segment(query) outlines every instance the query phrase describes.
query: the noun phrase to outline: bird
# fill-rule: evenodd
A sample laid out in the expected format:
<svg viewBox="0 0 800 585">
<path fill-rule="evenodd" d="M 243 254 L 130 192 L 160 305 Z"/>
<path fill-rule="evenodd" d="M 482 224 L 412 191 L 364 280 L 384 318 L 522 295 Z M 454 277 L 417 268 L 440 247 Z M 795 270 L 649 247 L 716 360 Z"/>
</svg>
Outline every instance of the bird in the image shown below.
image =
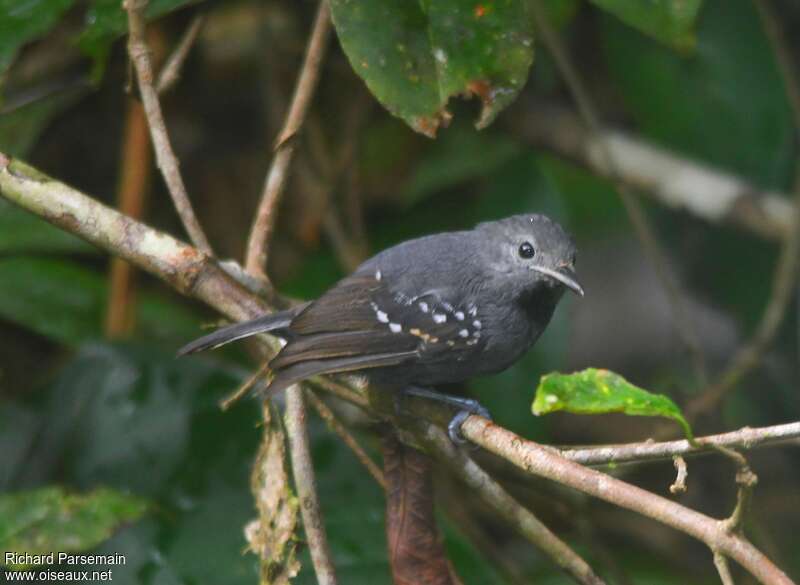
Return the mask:
<svg viewBox="0 0 800 585">
<path fill-rule="evenodd" d="M 192 354 L 265 332 L 283 339 L 283 347 L 268 364 L 273 377 L 263 392 L 268 396 L 317 374 L 361 373 L 375 386 L 446 402 L 459 409 L 447 428 L 453 441 L 464 443 L 459 427 L 470 414 L 490 415 L 476 400 L 437 392 L 434 388 L 500 372 L 519 360 L 535 343 L 549 323 L 557 305 L 566 289 L 583 297 L 584 290 L 576 278 L 576 244 L 560 224 L 543 214 L 523 214 L 480 223 L 468 230 L 438 233 L 405 241 L 378 253 L 361 264 L 353 273 L 338 281 L 317 299 L 249 321 L 230 325 L 189 343 L 178 351 L 179 355 Z"/>
</svg>

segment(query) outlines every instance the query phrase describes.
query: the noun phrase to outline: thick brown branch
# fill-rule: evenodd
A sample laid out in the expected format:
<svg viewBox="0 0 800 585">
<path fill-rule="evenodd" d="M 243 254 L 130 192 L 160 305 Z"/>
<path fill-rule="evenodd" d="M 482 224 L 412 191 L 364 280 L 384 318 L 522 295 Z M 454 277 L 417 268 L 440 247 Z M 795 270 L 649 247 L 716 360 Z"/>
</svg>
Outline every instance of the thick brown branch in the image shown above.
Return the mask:
<svg viewBox="0 0 800 585">
<path fill-rule="evenodd" d="M 531 474 L 549 479 L 624 508 L 631 510 L 681 531 L 705 543 L 712 551 L 719 552 L 735 560 L 754 575 L 759 581 L 767 585 L 793 585 L 789 577 L 741 535 L 729 533 L 725 526 L 725 522 L 714 519 L 657 495 L 598 471 L 581 466 L 555 453 L 552 449 L 524 439 L 505 429 L 481 417 L 473 415 L 466 420 L 462 427 L 462 432 L 467 439 Z"/>
<path fill-rule="evenodd" d="M 287 182 L 289 169 L 296 145 L 294 138 L 303 123 L 318 80 L 331 26 L 327 0 L 320 0 L 319 6 L 306 52 L 304 61 L 286 119 L 275 145 L 275 153 L 265 181 L 260 203 L 251 229 L 245 262 L 245 268 L 252 274 L 266 279 L 266 268 L 268 257 L 268 248 L 272 232 L 274 228 L 279 203 Z"/>
<path fill-rule="evenodd" d="M 129 29 L 128 50 L 131 61 L 136 71 L 140 94 L 148 121 L 158 167 L 161 171 L 179 216 L 192 242 L 204 252 L 211 254 L 212 249 L 194 213 L 179 169 L 179 165 L 169 139 L 157 93 L 153 85 L 153 71 L 148 48 L 145 41 L 145 28 L 144 9 L 147 4 L 146 0 L 125 0 L 122 7 L 127 11 Z"/>
</svg>

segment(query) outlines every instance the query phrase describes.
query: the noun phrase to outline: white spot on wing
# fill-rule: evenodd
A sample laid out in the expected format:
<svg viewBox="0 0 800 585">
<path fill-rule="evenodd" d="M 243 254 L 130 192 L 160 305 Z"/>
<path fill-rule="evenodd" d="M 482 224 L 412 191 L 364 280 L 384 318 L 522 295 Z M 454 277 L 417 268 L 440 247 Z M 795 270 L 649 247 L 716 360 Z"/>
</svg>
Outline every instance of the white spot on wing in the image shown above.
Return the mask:
<svg viewBox="0 0 800 585">
<path fill-rule="evenodd" d="M 382 274 L 380 270 L 377 270 L 375 273 L 375 279 L 378 281 L 380 281 L 382 277 Z"/>
<path fill-rule="evenodd" d="M 388 314 L 382 311 L 378 310 L 376 313 L 378 320 L 383 323 L 388 323 L 389 321 Z"/>
<path fill-rule="evenodd" d="M 469 333 L 467 329 L 462 329 L 459 331 L 459 335 L 464 338 L 468 337 Z"/>
<path fill-rule="evenodd" d="M 389 323 L 390 330 L 394 333 L 398 333 L 402 331 L 402 326 L 398 323 Z"/>
<path fill-rule="evenodd" d="M 477 315 L 477 308 L 474 304 L 473 306 L 471 306 L 468 312 L 469 312 L 470 316 L 474 316 L 473 317 Z"/>
<path fill-rule="evenodd" d="M 433 313 L 432 317 L 433 317 L 434 322 L 440 324 L 446 322 L 447 318 L 448 317 L 444 314 L 440 313 Z"/>
<path fill-rule="evenodd" d="M 429 311 L 429 307 L 427 303 L 423 301 L 419 303 L 419 307 L 422 312 L 426 313 Z"/>
<path fill-rule="evenodd" d="M 482 325 L 481 321 L 479 320 L 474 320 L 472 324 L 477 329 L 481 329 Z"/>
<path fill-rule="evenodd" d="M 463 321 L 465 317 L 464 313 L 461 311 L 457 311 L 456 313 L 455 311 L 455 316 L 459 321 Z"/>
</svg>

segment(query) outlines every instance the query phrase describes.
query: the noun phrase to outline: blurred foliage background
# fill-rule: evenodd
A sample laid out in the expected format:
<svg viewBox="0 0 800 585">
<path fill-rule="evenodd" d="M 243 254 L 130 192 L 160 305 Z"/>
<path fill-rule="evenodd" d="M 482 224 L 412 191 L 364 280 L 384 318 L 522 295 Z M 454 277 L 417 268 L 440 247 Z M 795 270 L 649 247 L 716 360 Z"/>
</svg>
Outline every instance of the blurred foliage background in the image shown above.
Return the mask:
<svg viewBox="0 0 800 585">
<path fill-rule="evenodd" d="M 672 311 L 611 184 L 526 138 L 524 124 L 542 111 L 541 104 L 574 108 L 550 54 L 537 44 L 530 75 L 513 104 L 486 130 L 473 128 L 481 106 L 476 100 L 451 100 L 452 122 L 431 141 L 379 106 L 333 39 L 282 208 L 268 271 L 281 292 L 301 299 L 316 296 L 368 254 L 404 239 L 529 210 L 551 214 L 576 236 L 586 299 L 564 301 L 545 336 L 524 360 L 493 379 L 478 380 L 467 389 L 489 408 L 497 422 L 529 438 L 556 444 L 593 444 L 647 439 L 655 423 L 620 415 L 532 417 L 529 406 L 541 374 L 593 366 L 614 369 L 643 387 L 668 394 L 680 405 L 703 388 L 673 327 Z M 0 201 L 0 489 L 8 493 L 56 484 L 82 493 L 104 485 L 147 500 L 148 511 L 96 547 L 97 552 L 123 552 L 129 564 L 115 571 L 114 583 L 256 583 L 257 558 L 245 552 L 244 526 L 255 514 L 248 480 L 259 437 L 259 405 L 249 400 L 222 414 L 216 403 L 247 376 L 252 365 L 242 347 L 176 362 L 174 351 L 217 317 L 141 273 L 129 291 L 130 327 L 109 331 L 109 259 L 91 247 Z M 633 2 L 550 0 L 545 4 L 607 123 L 768 190 L 789 193 L 798 150 L 785 88 L 751 0 Z M 162 61 L 198 12 L 206 19 L 177 85 L 162 98 L 165 117 L 198 216 L 220 257 L 241 259 L 271 150 L 294 84 L 315 7 L 314 2 L 153 0 L 148 42 Z M 122 154 L 135 99 L 125 92 L 131 76 L 121 36 L 126 24 L 117 0 L 0 0 L 0 149 L 114 206 L 126 169 L 141 172 L 147 186 L 143 221 L 178 235 L 183 233 L 150 157 Z M 767 300 L 778 248 L 774 241 L 642 200 L 683 288 L 712 377 L 751 333 Z M 650 521 L 542 482 L 523 482 L 495 463 L 493 469 L 510 489 L 614 583 L 680 584 L 717 582 L 705 547 Z M 344 446 L 315 418 L 310 427 L 323 509 L 340 578 L 347 585 L 389 583 L 381 491 Z M 437 477 L 442 525 L 452 560 L 466 583 L 565 583 L 569 580 L 450 478 Z M 798 312 L 794 306 L 766 360 L 714 411 L 696 421 L 696 434 L 790 421 L 799 415 Z M 754 541 L 792 575 L 800 575 L 799 455 L 795 446 L 754 451 L 749 460 L 760 477 L 748 529 Z M 735 501 L 734 469 L 728 461 L 710 457 L 690 461 L 690 490 L 680 501 L 715 516 L 726 516 Z M 639 485 L 663 494 L 673 477 L 671 463 L 654 463 L 614 470 Z M 773 3 L 787 32 L 800 28 L 800 5 L 786 0 Z M 367 431 L 358 430 L 359 437 L 377 455 L 377 443 Z M 314 583 L 308 559 L 296 583 Z M 669 14 L 669 5 L 690 6 L 687 13 Z M 798 62 L 800 36 L 790 38 Z"/>
</svg>

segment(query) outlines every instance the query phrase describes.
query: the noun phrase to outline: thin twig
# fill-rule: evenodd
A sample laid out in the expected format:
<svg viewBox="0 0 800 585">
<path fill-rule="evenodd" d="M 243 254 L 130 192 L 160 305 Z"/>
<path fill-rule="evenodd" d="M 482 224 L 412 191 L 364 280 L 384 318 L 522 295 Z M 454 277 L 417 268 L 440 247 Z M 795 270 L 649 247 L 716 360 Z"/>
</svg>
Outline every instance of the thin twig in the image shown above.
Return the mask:
<svg viewBox="0 0 800 585">
<path fill-rule="evenodd" d="M 198 35 L 205 21 L 205 15 L 199 14 L 194 17 L 184 33 L 175 49 L 159 73 L 155 87 L 158 94 L 161 95 L 170 90 L 177 82 L 180 78 L 181 70 Z"/>
<path fill-rule="evenodd" d="M 661 442 L 648 441 L 636 443 L 558 450 L 559 455 L 571 461 L 585 465 L 601 465 L 613 463 L 629 463 L 665 459 L 677 456 L 707 453 L 715 450 L 716 446 L 744 449 L 773 445 L 800 438 L 800 421 L 786 424 L 757 428 L 745 428 L 732 432 L 696 438 L 696 445 L 690 444 L 688 440 L 665 441 Z"/>
<path fill-rule="evenodd" d="M 534 514 L 520 504 L 496 481 L 461 450 L 457 449 L 443 431 L 434 425 L 426 424 L 417 424 L 418 435 L 428 448 L 487 503 L 524 537 L 541 550 L 579 583 L 590 585 L 600 585 L 605 582 L 596 575 L 590 566 L 564 542 L 544 525 Z"/>
<path fill-rule="evenodd" d="M 263 315 L 271 309 L 266 303 L 233 279 L 205 254 L 163 233 L 137 222 L 24 164 L 0 154 L 0 195 L 52 223 L 130 261 L 168 283 L 180 292 L 204 302 L 235 321 Z M 728 533 L 721 522 L 617 479 L 569 461 L 555 453 L 552 448 L 532 443 L 478 416 L 470 416 L 462 426 L 462 433 L 470 440 L 532 475 L 544 477 L 636 512 L 678 529 L 708 544 L 741 564 L 762 582 L 771 585 L 792 585 L 787 576 L 741 535 Z M 266 349 L 265 354 L 274 353 L 281 346 L 276 339 L 265 336 L 260 341 Z M 437 408 L 427 404 L 427 412 Z M 361 396 L 352 388 L 350 394 Z"/>
<path fill-rule="evenodd" d="M 319 415 L 333 432 L 338 435 L 343 442 L 349 447 L 359 461 L 367 470 L 381 487 L 386 490 L 386 481 L 383 472 L 371 458 L 347 429 L 338 419 L 333 411 L 310 389 L 306 389 L 306 398 Z"/>
<path fill-rule="evenodd" d="M 226 411 L 236 402 L 248 393 L 269 371 L 269 362 L 267 361 L 260 366 L 258 370 L 254 373 L 232 393 L 220 401 L 219 406 L 222 411 Z"/>
<path fill-rule="evenodd" d="M 652 263 L 672 308 L 676 331 L 689 352 L 696 376 L 703 383 L 706 378 L 705 361 L 695 328 L 689 316 L 684 297 L 669 268 L 663 252 L 640 202 L 619 178 L 613 153 L 603 139 L 602 128 L 596 108 L 578 73 L 542 5 L 540 0 L 533 0 L 530 4 L 538 27 L 544 42 L 548 48 L 575 101 L 584 122 L 600 145 L 600 151 L 625 209 L 646 254 Z"/>
<path fill-rule="evenodd" d="M 465 438 L 517 466 L 530 474 L 546 478 L 621 507 L 631 510 L 674 528 L 702 541 L 710 548 L 735 560 L 766 585 L 794 585 L 787 575 L 740 534 L 729 532 L 723 523 L 662 497 L 598 471 L 584 467 L 568 460 L 555 453 L 549 448 L 527 440 L 479 416 L 472 415 L 462 424 L 462 433 Z"/>
<path fill-rule="evenodd" d="M 317 579 L 318 585 L 336 585 L 337 581 L 331 558 L 326 532 L 320 509 L 306 425 L 306 410 L 302 388 L 298 385 L 293 385 L 286 390 L 286 427 L 289 440 L 293 475 L 299 500 L 303 523 Z"/>
<path fill-rule="evenodd" d="M 286 185 L 290 165 L 296 146 L 295 136 L 301 128 L 318 81 L 331 27 L 329 10 L 327 0 L 320 0 L 318 10 L 308 44 L 303 64 L 288 113 L 282 129 L 275 144 L 275 150 L 272 162 L 266 178 L 260 201 L 248 240 L 245 267 L 248 272 L 266 280 L 266 271 L 269 244 L 276 219 L 278 206 Z"/>
<path fill-rule="evenodd" d="M 195 246 L 207 254 L 213 254 L 212 249 L 194 213 L 179 169 L 179 165 L 169 139 L 157 93 L 153 85 L 153 71 L 148 49 L 145 39 L 145 25 L 144 10 L 148 0 L 124 0 L 123 7 L 127 12 L 129 29 L 128 50 L 132 62 L 136 71 L 140 93 L 147 118 L 156 157 L 157 166 L 161 171 L 176 209 L 184 227 Z"/>
<path fill-rule="evenodd" d="M 710 411 L 748 374 L 758 366 L 779 330 L 791 302 L 800 267 L 800 159 L 796 163 L 794 186 L 794 222 L 782 246 L 773 277 L 771 294 L 754 335 L 735 355 L 719 380 L 706 389 L 687 405 L 686 413 L 690 418 Z M 796 68 L 777 19 L 770 4 L 765 0 L 754 0 L 783 77 L 786 93 L 793 113 L 796 131 L 800 131 L 800 80 L 797 75 Z"/>
<path fill-rule="evenodd" d="M 724 555 L 718 552 L 713 552 L 713 559 L 721 580 L 722 585 L 735 585 L 734 581 L 731 574 L 727 559 Z"/>
</svg>

